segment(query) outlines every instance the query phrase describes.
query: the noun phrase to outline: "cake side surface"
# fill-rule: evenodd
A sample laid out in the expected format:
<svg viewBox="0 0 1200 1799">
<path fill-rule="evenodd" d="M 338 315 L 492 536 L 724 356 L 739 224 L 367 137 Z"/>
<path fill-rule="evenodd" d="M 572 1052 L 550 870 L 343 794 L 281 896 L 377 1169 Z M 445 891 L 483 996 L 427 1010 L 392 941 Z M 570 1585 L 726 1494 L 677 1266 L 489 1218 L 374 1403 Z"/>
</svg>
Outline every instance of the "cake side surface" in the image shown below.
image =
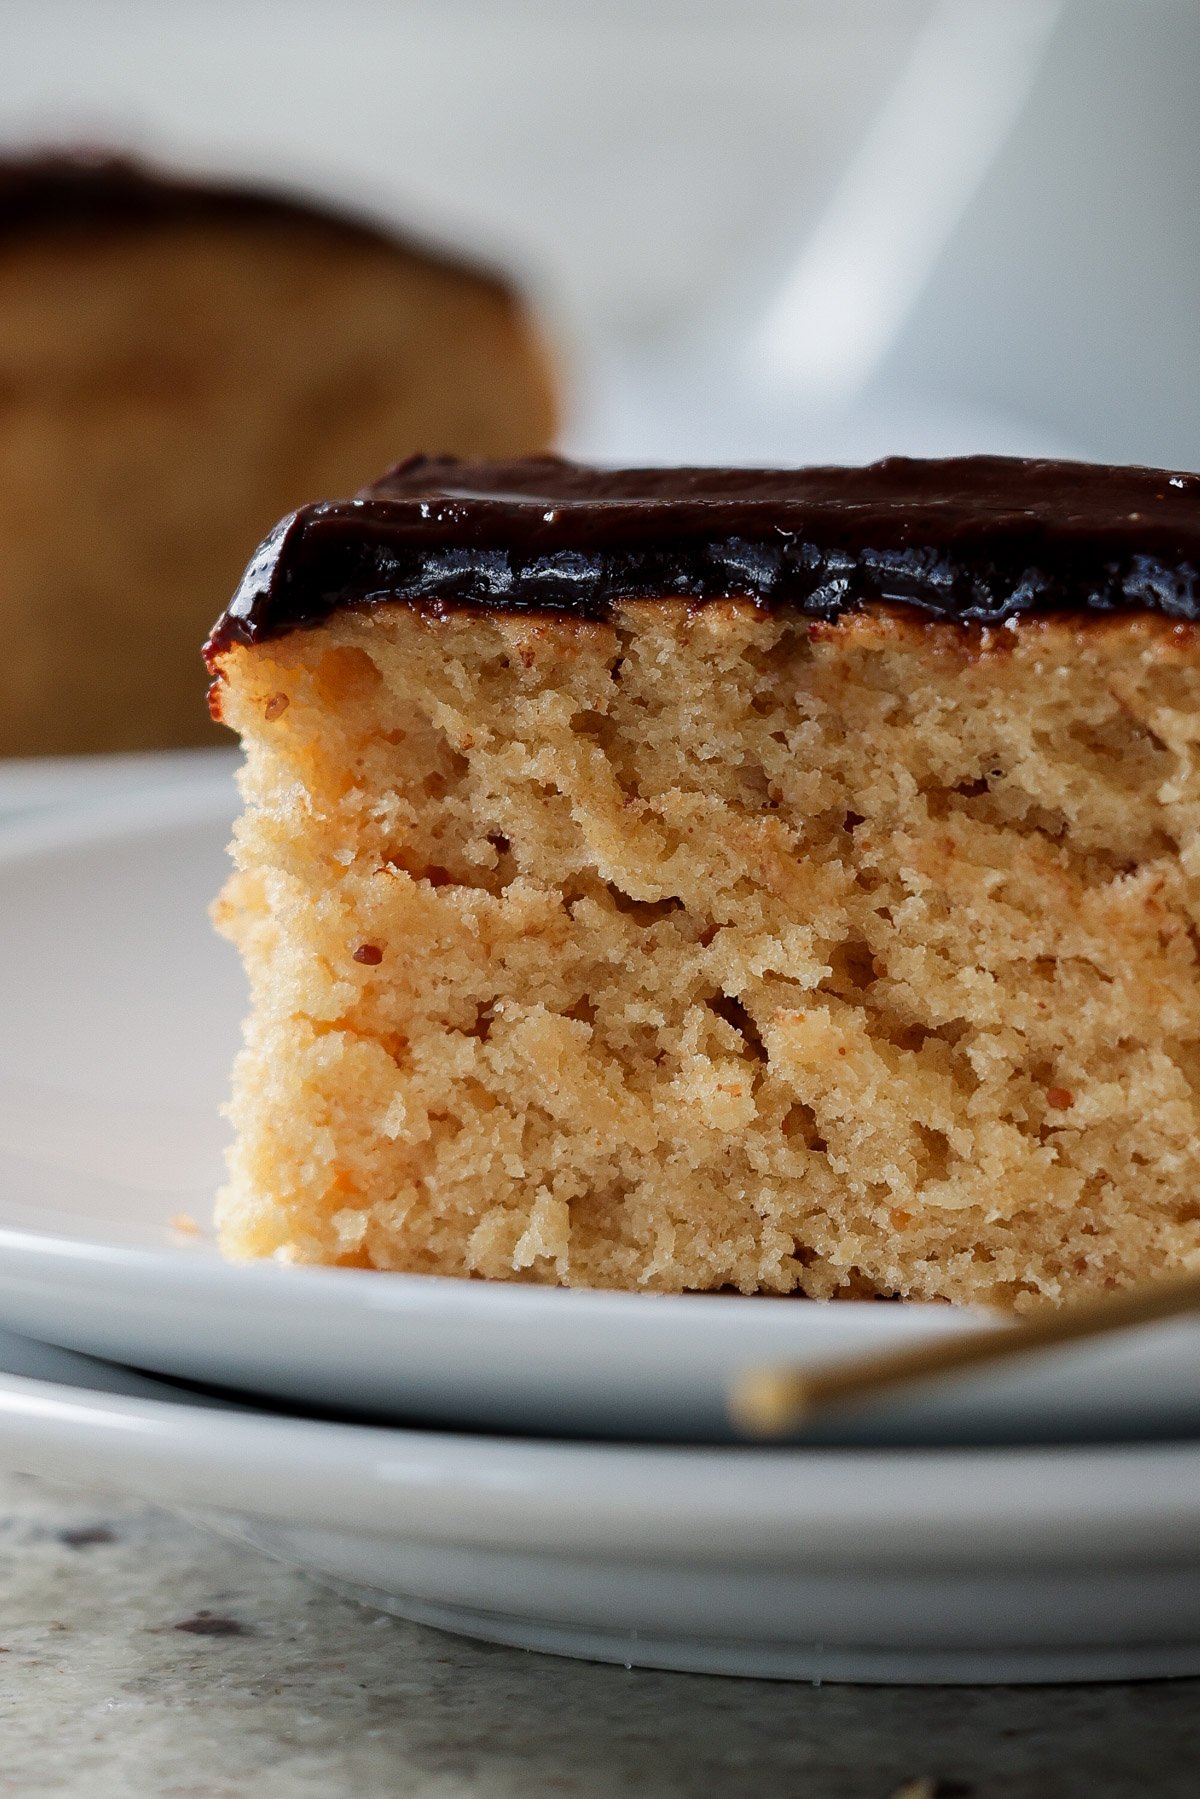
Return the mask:
<svg viewBox="0 0 1200 1799">
<path fill-rule="evenodd" d="M 850 590 L 834 619 L 747 599 L 611 599 L 602 618 L 423 604 L 345 605 L 281 636 L 213 643 L 217 710 L 246 743 L 243 816 L 218 921 L 243 952 L 254 999 L 232 1100 L 237 1139 L 219 1217 L 230 1254 L 580 1285 L 988 1300 L 1020 1306 L 1135 1279 L 1200 1258 L 1200 986 L 1196 961 L 1200 643 L 1195 625 L 1152 612 L 1020 615 L 1001 627 L 942 620 Z"/>
</svg>

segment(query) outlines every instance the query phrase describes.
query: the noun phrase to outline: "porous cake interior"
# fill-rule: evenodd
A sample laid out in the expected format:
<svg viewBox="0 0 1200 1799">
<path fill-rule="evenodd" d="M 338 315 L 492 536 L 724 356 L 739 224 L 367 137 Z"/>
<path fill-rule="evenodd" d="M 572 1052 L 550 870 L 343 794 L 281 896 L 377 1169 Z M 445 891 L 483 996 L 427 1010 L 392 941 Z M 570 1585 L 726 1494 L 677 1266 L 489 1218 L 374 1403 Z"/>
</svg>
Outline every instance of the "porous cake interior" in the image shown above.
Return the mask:
<svg viewBox="0 0 1200 1799">
<path fill-rule="evenodd" d="M 1118 1284 L 1200 1255 L 1200 1004 L 1196 929 L 1200 665 L 1194 628 L 1150 616 L 1086 622 L 1041 617 L 989 632 L 876 609 L 826 624 L 767 614 L 746 603 L 630 602 L 607 624 L 379 605 L 223 658 L 218 707 L 246 739 L 245 812 L 218 921 L 243 950 L 254 998 L 232 1106 L 238 1136 L 219 1222 L 230 1253 L 576 1285 L 985 1299 L 1023 1307 L 1072 1289 Z"/>
<path fill-rule="evenodd" d="M 225 223 L 198 221 L 0 234 L 0 606 L 5 643 L 0 672 L 0 755 L 136 749 L 213 741 L 196 649 L 269 520 L 315 496 L 352 491 L 398 452 L 421 444 L 489 456 L 539 448 L 554 426 L 544 359 L 515 303 L 491 280 L 319 222 L 250 219 Z"/>
</svg>

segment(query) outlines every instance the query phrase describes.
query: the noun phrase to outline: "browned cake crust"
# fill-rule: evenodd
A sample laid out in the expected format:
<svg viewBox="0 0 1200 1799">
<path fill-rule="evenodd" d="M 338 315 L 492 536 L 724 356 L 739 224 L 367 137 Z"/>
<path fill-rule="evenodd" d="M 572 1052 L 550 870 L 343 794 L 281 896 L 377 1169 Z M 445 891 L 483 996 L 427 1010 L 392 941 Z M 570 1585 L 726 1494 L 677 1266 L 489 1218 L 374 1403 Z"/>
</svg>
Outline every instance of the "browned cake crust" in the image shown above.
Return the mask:
<svg viewBox="0 0 1200 1799">
<path fill-rule="evenodd" d="M 0 165 L 0 612 L 5 628 L 0 669 L 0 756 L 211 742 L 194 648 L 269 520 L 319 493 L 351 490 L 401 446 L 432 443 L 467 454 L 509 454 L 543 447 L 554 427 L 546 356 L 512 291 L 489 274 L 314 205 L 245 190 L 171 180 L 111 159 L 51 158 Z"/>
<path fill-rule="evenodd" d="M 1196 624 L 1138 604 L 1099 617 L 1060 606 L 986 625 L 851 591 L 832 619 L 754 596 L 614 598 L 601 618 L 403 597 L 327 607 L 318 623 L 216 648 L 217 708 L 248 749 L 234 874 L 218 913 L 245 956 L 254 998 L 232 1104 L 238 1134 L 219 1220 L 229 1254 L 583 1285 L 988 1300 L 1022 1307 L 1200 1261 L 1200 980 L 1198 976 L 1200 649 Z"/>
</svg>

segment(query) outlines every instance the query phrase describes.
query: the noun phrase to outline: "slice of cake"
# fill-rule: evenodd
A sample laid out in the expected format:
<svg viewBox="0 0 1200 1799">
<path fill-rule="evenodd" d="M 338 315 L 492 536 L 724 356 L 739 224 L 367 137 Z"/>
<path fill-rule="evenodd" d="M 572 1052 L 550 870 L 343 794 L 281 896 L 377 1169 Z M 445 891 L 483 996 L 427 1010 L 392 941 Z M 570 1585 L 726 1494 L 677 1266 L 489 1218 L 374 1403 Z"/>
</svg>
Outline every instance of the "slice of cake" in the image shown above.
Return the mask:
<svg viewBox="0 0 1200 1799">
<path fill-rule="evenodd" d="M 351 491 L 403 449 L 429 445 L 471 455 L 513 455 L 545 447 L 554 424 L 546 359 L 522 306 L 498 279 L 324 208 L 257 192 L 169 179 L 109 158 L 62 157 L 0 163 L 0 614 L 0 756 L 213 742 L 195 648 L 263 532 L 282 511 L 324 494 Z"/>
<path fill-rule="evenodd" d="M 545 458 L 498 466 L 410 461 L 354 501 L 305 508 L 267 539 L 208 646 L 213 708 L 245 741 L 244 809 L 218 922 L 243 952 L 254 996 L 232 1102 L 237 1135 L 219 1226 L 230 1255 L 575 1285 L 992 1301 L 1019 1307 L 1200 1262 L 1200 476 L 989 458 L 799 471 L 600 471 Z"/>
</svg>

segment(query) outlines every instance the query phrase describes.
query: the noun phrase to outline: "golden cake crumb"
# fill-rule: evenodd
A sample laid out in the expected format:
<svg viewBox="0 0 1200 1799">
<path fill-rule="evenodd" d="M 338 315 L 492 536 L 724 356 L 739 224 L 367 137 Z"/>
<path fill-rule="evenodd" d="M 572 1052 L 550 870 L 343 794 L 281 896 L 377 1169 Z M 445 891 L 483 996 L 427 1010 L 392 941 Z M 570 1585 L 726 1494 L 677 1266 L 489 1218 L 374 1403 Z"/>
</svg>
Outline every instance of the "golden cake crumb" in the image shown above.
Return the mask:
<svg viewBox="0 0 1200 1799">
<path fill-rule="evenodd" d="M 244 955 L 254 997 L 231 1108 L 238 1135 L 218 1221 L 229 1254 L 585 1286 L 978 1300 L 1022 1307 L 1200 1261 L 1200 1006 L 1196 927 L 1200 848 L 1200 650 L 1195 627 L 1142 613 L 1104 620 L 1033 616 L 990 630 L 875 607 L 826 624 L 729 601 L 618 604 L 611 623 L 387 605 L 340 612 L 318 627 L 220 654 L 217 709 L 247 745 L 235 865 L 216 918 Z"/>
</svg>

